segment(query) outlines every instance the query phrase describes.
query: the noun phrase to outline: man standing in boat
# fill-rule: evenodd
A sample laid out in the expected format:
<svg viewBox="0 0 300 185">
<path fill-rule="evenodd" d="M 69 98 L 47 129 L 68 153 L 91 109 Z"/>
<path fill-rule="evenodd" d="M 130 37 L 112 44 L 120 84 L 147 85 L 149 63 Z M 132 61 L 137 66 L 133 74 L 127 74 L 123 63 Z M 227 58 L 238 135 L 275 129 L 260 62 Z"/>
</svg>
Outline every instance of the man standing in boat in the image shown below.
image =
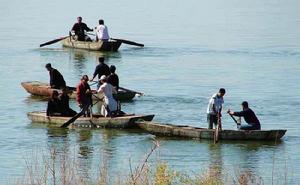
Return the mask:
<svg viewBox="0 0 300 185">
<path fill-rule="evenodd" d="M 86 111 L 84 114 L 84 115 L 89 117 L 91 112 L 90 110 L 92 103 L 92 92 L 90 87 L 88 83 L 89 80 L 87 75 L 83 75 L 79 84 L 77 85 L 76 90 L 76 99 L 78 104 L 81 109 L 85 109 Z"/>
<path fill-rule="evenodd" d="M 113 94 L 116 94 L 117 92 L 116 90 L 111 84 L 107 83 L 107 79 L 105 75 L 102 75 L 100 79 L 100 80 L 102 84 L 97 91 L 99 93 L 103 93 L 104 95 L 104 105 L 103 105 L 101 110 L 101 114 L 106 117 L 111 116 L 117 111 L 117 103 L 113 96 Z"/>
<path fill-rule="evenodd" d="M 107 83 L 111 84 L 118 92 L 119 86 L 119 80 L 118 75 L 114 72 L 116 71 L 116 67 L 113 65 L 111 65 L 109 69 L 110 69 L 110 74 L 107 78 Z"/>
<path fill-rule="evenodd" d="M 95 28 L 96 30 L 96 41 L 100 41 L 107 42 L 109 39 L 110 38 L 108 33 L 108 29 L 106 25 L 104 25 L 104 20 L 100 19 L 99 21 L 99 25 Z"/>
<path fill-rule="evenodd" d="M 101 76 L 106 75 L 104 76 L 109 76 L 110 74 L 110 70 L 108 65 L 104 63 L 104 59 L 105 61 L 104 57 L 99 57 L 98 62 L 99 60 L 99 64 L 96 66 L 92 79 L 89 81 L 93 81 L 96 76 L 98 75 L 98 79 L 100 80 Z M 99 81 L 97 89 L 98 88 L 99 88 L 101 84 L 101 82 Z"/>
<path fill-rule="evenodd" d="M 50 63 L 49 63 L 45 65 L 45 67 L 49 72 L 50 80 L 50 84 L 51 88 L 57 89 L 61 89 L 66 87 L 66 83 L 63 77 L 59 71 L 57 69 L 53 68 L 52 67 Z"/>
<path fill-rule="evenodd" d="M 92 41 L 85 33 L 85 31 L 93 31 L 93 29 L 90 29 L 86 24 L 82 22 L 82 17 L 77 17 L 77 23 L 74 24 L 72 28 L 72 32 L 73 30 L 76 36 L 77 36 L 77 40 L 80 41 Z"/>
<path fill-rule="evenodd" d="M 213 129 L 213 125 L 215 125 L 215 129 L 217 126 L 219 121 L 221 121 L 221 117 L 222 105 L 224 102 L 223 96 L 225 95 L 225 90 L 224 88 L 220 88 L 218 93 L 215 94 L 210 98 L 209 103 L 207 109 L 207 117 L 208 127 L 209 129 Z"/>
<path fill-rule="evenodd" d="M 242 125 L 240 128 L 240 130 L 261 130 L 260 122 L 254 112 L 249 108 L 248 103 L 249 102 L 245 101 L 241 103 L 242 107 L 242 111 L 238 112 L 231 111 L 230 109 L 226 112 L 231 115 L 240 117 L 244 117 L 244 119 L 247 124 L 248 125 Z"/>
</svg>

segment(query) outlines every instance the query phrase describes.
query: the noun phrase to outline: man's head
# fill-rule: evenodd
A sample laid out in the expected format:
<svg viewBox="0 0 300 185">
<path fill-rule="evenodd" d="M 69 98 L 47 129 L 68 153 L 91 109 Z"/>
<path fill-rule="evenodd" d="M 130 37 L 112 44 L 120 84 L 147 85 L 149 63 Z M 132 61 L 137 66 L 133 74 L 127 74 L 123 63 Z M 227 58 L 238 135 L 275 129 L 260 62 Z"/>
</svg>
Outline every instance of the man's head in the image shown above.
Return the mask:
<svg viewBox="0 0 300 185">
<path fill-rule="evenodd" d="M 219 96 L 223 97 L 224 96 L 226 92 L 224 88 L 220 88 L 218 94 Z"/>
<path fill-rule="evenodd" d="M 102 75 L 100 78 L 100 82 L 103 83 L 107 82 L 107 79 L 105 75 Z"/>
<path fill-rule="evenodd" d="M 105 61 L 104 57 L 99 57 L 98 61 L 100 62 L 98 63 L 104 63 L 104 59 Z"/>
<path fill-rule="evenodd" d="M 82 17 L 80 16 L 78 17 L 77 18 L 77 22 L 80 23 L 82 22 Z"/>
<path fill-rule="evenodd" d="M 52 93 L 51 98 L 53 99 L 57 99 L 59 94 L 58 91 L 54 90 Z"/>
<path fill-rule="evenodd" d="M 52 68 L 51 63 L 47 63 L 45 66 L 45 67 L 49 72 Z"/>
<path fill-rule="evenodd" d="M 89 79 L 87 75 L 83 75 L 81 79 L 82 81 L 88 83 Z"/>
<path fill-rule="evenodd" d="M 116 69 L 117 68 L 113 65 L 110 66 L 110 71 L 111 73 L 115 73 Z"/>
<path fill-rule="evenodd" d="M 62 94 L 68 94 L 68 90 L 69 91 L 67 87 L 64 87 L 62 90 Z"/>
<path fill-rule="evenodd" d="M 102 19 L 99 20 L 99 25 L 104 25 L 104 20 Z"/>
<path fill-rule="evenodd" d="M 248 103 L 247 101 L 243 101 L 241 105 L 243 110 L 248 109 L 249 108 Z"/>
</svg>

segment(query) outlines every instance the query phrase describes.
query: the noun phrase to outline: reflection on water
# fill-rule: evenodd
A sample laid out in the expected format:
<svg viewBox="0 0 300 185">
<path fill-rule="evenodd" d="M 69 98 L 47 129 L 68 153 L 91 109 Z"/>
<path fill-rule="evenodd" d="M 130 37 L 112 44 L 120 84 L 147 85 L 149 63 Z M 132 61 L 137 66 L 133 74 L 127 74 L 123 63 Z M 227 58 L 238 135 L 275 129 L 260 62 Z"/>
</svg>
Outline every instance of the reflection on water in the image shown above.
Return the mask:
<svg viewBox="0 0 300 185">
<path fill-rule="evenodd" d="M 222 174 L 223 164 L 223 160 L 222 155 L 223 157 L 222 150 L 222 149 L 220 145 L 217 145 L 212 142 L 208 144 L 209 158 L 208 172 L 210 176 L 217 178 L 218 180 L 222 180 Z"/>
<path fill-rule="evenodd" d="M 79 134 L 79 139 L 78 137 L 77 141 L 79 148 L 79 153 L 82 158 L 86 158 L 87 159 L 92 154 L 93 150 L 93 146 L 91 146 L 91 142 L 90 144 L 93 134 L 92 136 L 92 131 L 89 129 L 80 129 L 76 132 Z"/>
</svg>

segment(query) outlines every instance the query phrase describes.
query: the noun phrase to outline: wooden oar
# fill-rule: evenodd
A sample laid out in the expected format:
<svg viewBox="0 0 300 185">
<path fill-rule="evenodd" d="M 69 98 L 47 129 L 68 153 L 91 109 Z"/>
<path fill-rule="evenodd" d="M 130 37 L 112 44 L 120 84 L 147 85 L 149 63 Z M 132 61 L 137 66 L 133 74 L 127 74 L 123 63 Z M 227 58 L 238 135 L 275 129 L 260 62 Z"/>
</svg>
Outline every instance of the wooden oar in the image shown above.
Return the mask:
<svg viewBox="0 0 300 185">
<path fill-rule="evenodd" d="M 144 44 L 137 43 L 132 41 L 121 39 L 111 38 L 109 39 L 113 40 L 124 43 L 125 44 L 137 46 L 142 47 L 144 47 Z"/>
<path fill-rule="evenodd" d="M 77 118 L 81 117 L 84 113 L 89 107 L 90 106 L 87 106 L 85 107 L 78 113 L 73 117 L 62 125 L 59 127 L 63 128 L 68 127 L 71 123 L 75 122 Z"/>
<path fill-rule="evenodd" d="M 121 87 L 118 88 L 125 91 L 130 91 L 135 93 L 141 96 L 145 95 L 143 94 L 145 93 L 135 91 Z"/>
<path fill-rule="evenodd" d="M 144 44 L 138 43 L 131 41 L 123 39 L 111 38 L 109 39 L 124 43 L 125 44 L 137 46 L 142 47 L 144 47 Z M 88 33 L 86 34 L 91 35 L 96 36 L 96 35 L 92 33 Z"/>
<path fill-rule="evenodd" d="M 233 115 L 232 115 L 228 113 L 237 125 L 237 129 L 239 129 L 240 123 L 238 123 L 238 122 Z"/>
<path fill-rule="evenodd" d="M 218 141 L 219 137 L 219 133 L 221 130 L 221 119 L 219 113 L 217 116 L 218 121 L 217 122 L 217 127 L 215 128 L 215 132 L 214 143 L 216 144 Z"/>
<path fill-rule="evenodd" d="M 76 119 L 83 115 L 85 112 L 86 111 L 88 110 L 89 106 L 85 107 L 78 113 L 73 117 L 62 125 L 60 127 L 64 128 L 67 127 L 72 123 L 76 121 Z M 94 103 L 93 103 L 92 107 L 93 106 L 98 103 L 98 102 L 102 100 L 103 99 L 101 99 L 97 97 L 98 99 L 99 100 Z"/>
<path fill-rule="evenodd" d="M 40 47 L 47 46 L 45 45 L 50 45 L 60 41 L 68 37 L 69 36 L 64 36 L 66 37 L 63 37 L 49 41 L 45 43 L 41 44 L 40 43 Z"/>
</svg>

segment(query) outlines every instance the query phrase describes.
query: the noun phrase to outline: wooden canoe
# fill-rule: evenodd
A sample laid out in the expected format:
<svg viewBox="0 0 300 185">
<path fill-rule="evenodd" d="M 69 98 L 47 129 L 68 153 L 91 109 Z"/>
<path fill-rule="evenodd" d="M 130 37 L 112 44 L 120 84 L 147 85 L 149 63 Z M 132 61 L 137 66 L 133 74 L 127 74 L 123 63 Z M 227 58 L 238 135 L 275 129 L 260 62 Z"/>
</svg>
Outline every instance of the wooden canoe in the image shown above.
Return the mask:
<svg viewBox="0 0 300 185">
<path fill-rule="evenodd" d="M 215 131 L 214 129 L 210 129 L 194 127 L 182 125 L 164 124 L 157 123 L 147 121 L 143 122 L 137 122 L 138 127 L 146 131 L 155 135 L 175 137 L 181 137 L 201 139 L 209 139 L 213 140 Z M 223 130 L 219 132 L 219 140 L 277 140 L 281 138 L 286 134 L 286 130 L 254 130 L 250 131 L 234 130 Z"/>
<path fill-rule="evenodd" d="M 93 51 L 109 51 L 116 52 L 119 48 L 121 46 L 122 42 L 116 41 L 109 41 L 105 42 L 99 41 L 100 42 L 92 41 L 94 42 L 78 41 L 73 39 L 69 37 L 68 37 L 63 40 L 62 41 L 62 45 L 65 47 L 73 48 L 82 49 Z"/>
<path fill-rule="evenodd" d="M 60 94 L 61 90 L 57 89 L 52 89 L 49 85 L 49 84 L 37 81 L 29 81 L 27 82 L 22 82 L 21 84 L 25 90 L 29 93 L 33 95 L 42 96 L 47 96 L 47 97 L 51 96 L 52 92 L 55 90 L 57 90 Z M 121 87 L 120 87 L 116 96 L 116 99 L 120 101 L 127 101 L 131 100 L 135 97 L 136 93 L 135 91 L 128 90 Z M 68 87 L 70 91 L 69 96 L 71 97 L 69 98 L 75 99 L 76 97 L 76 91 L 75 87 Z M 101 99 L 103 96 L 103 94 L 97 93 L 99 94 L 95 94 Z"/>
<path fill-rule="evenodd" d="M 153 119 L 154 115 L 126 115 L 118 117 L 104 117 L 100 115 L 95 115 L 94 113 L 93 117 L 79 117 L 72 125 L 72 126 L 77 127 L 90 127 L 92 126 L 98 128 L 128 128 L 135 127 L 136 125 L 136 121 L 140 121 L 144 120 L 146 121 L 150 121 Z M 46 112 L 30 112 L 26 115 L 32 120 L 32 122 L 47 124 L 51 126 L 59 127 L 72 118 L 70 117 L 53 116 L 51 117 L 46 116 Z"/>
</svg>

